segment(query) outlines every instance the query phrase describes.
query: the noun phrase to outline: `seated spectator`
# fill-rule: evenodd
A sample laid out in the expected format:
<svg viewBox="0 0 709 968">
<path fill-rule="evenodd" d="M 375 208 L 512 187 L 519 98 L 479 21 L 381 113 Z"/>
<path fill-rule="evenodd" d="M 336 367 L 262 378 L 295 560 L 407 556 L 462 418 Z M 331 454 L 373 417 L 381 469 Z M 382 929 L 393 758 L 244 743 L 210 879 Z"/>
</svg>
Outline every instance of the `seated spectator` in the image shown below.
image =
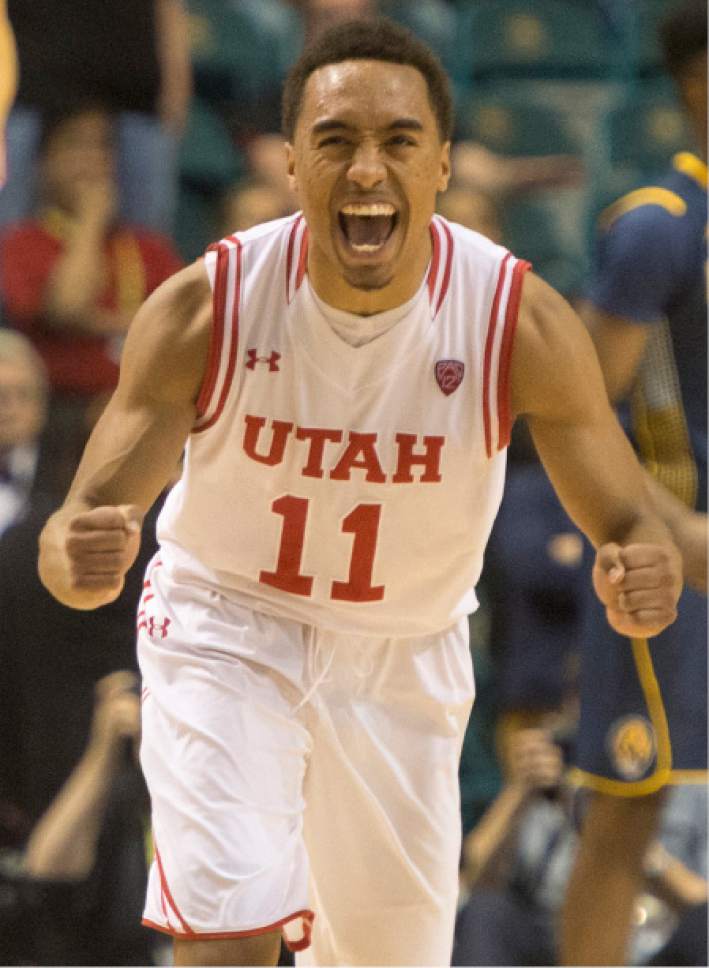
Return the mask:
<svg viewBox="0 0 709 968">
<path fill-rule="evenodd" d="M 191 72 L 188 24 L 183 0 L 93 0 L 89 5 L 72 0 L 9 0 L 9 16 L 15 32 L 20 68 L 18 99 L 8 121 L 8 182 L 0 200 L 0 226 L 28 217 L 36 195 L 36 166 L 43 116 L 85 99 L 100 101 L 116 113 L 121 211 L 123 219 L 159 231 L 171 231 L 177 199 L 177 166 L 178 142 L 185 124 L 191 92 Z"/>
<path fill-rule="evenodd" d="M 39 455 L 39 439 L 45 422 L 47 388 L 45 370 L 42 361 L 27 339 L 20 334 L 0 328 L 0 534 L 20 517 L 26 506 L 35 480 Z"/>
<path fill-rule="evenodd" d="M 148 799 L 136 757 L 140 731 L 140 705 L 135 674 L 124 669 L 102 678 L 96 685 L 93 718 L 86 750 L 52 803 L 34 826 L 14 876 L 6 867 L 3 880 L 14 901 L 12 916 L 7 910 L 0 924 L 0 949 L 5 951 L 6 932 L 13 928 L 12 948 L 18 963 L 45 964 L 152 964 L 151 933 L 139 925 L 146 880 L 145 833 Z"/>
<path fill-rule="evenodd" d="M 257 178 L 253 178 L 236 183 L 226 193 L 222 203 L 222 217 L 219 235 L 224 237 L 234 232 L 245 230 L 255 225 L 277 219 L 289 214 L 294 210 L 289 197 L 279 192 L 269 181 Z"/>
<path fill-rule="evenodd" d="M 44 360 L 55 403 L 76 401 L 85 405 L 94 395 L 112 390 L 117 382 L 119 357 L 123 338 L 134 312 L 150 292 L 182 266 L 168 238 L 122 224 L 118 219 L 112 116 L 99 107 L 79 107 L 46 121 L 41 150 L 42 204 L 36 216 L 9 229 L 0 242 L 0 292 L 6 311 L 6 322 L 27 334 Z"/>
</svg>

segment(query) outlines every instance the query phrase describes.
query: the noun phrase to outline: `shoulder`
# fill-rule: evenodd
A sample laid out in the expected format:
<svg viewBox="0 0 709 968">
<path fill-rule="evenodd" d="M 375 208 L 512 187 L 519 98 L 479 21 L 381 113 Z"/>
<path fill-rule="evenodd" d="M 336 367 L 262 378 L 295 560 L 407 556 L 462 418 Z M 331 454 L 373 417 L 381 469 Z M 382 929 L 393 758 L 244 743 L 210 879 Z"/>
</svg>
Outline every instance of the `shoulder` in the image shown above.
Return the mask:
<svg viewBox="0 0 709 968">
<path fill-rule="evenodd" d="M 182 398 L 186 392 L 194 394 L 204 372 L 212 326 L 212 294 L 203 259 L 199 259 L 166 280 L 151 294 L 138 312 L 131 326 L 124 349 L 121 366 L 121 382 L 141 379 L 154 388 L 155 394 L 164 398 L 173 396 Z"/>
<path fill-rule="evenodd" d="M 639 188 L 620 198 L 601 213 L 598 224 L 600 238 L 620 251 L 627 251 L 629 247 L 635 248 L 640 255 L 650 250 L 659 250 L 672 237 L 683 230 L 688 209 L 687 199 L 673 186 L 660 184 Z"/>
<path fill-rule="evenodd" d="M 524 278 L 512 359 L 512 381 L 513 407 L 516 414 L 529 413 L 562 412 L 566 405 L 571 411 L 571 401 L 577 397 L 573 387 L 581 388 L 585 381 L 593 382 L 592 377 L 595 372 L 595 354 L 588 332 L 575 312 L 560 294 L 532 272 L 527 272 Z"/>
</svg>

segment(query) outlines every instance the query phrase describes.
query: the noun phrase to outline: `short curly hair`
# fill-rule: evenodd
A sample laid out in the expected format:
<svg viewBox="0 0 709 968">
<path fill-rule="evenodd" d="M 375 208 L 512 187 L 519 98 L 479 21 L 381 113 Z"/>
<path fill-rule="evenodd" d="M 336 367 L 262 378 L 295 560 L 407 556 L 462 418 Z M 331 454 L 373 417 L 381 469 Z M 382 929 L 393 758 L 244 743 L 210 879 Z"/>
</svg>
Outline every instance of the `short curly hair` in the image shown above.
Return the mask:
<svg viewBox="0 0 709 968">
<path fill-rule="evenodd" d="M 441 140 L 445 141 L 451 138 L 453 127 L 453 106 L 448 78 L 440 62 L 430 48 L 405 28 L 387 18 L 345 21 L 325 31 L 310 45 L 306 48 L 289 72 L 284 85 L 282 99 L 282 130 L 287 140 L 292 141 L 301 108 L 304 89 L 310 75 L 320 67 L 352 59 L 367 59 L 412 66 L 422 74 L 427 84 L 429 100 L 436 118 Z"/>
</svg>

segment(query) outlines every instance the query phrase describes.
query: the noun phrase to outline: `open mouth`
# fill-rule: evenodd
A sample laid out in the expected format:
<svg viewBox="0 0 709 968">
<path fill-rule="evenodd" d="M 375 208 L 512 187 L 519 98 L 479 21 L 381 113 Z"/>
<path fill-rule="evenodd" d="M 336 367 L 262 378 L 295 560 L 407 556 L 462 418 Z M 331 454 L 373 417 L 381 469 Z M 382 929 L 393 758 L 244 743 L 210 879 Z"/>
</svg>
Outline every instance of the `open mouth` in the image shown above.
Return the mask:
<svg viewBox="0 0 709 968">
<path fill-rule="evenodd" d="M 399 219 L 398 213 L 392 203 L 348 203 L 341 208 L 338 214 L 339 226 L 348 245 L 354 253 L 369 255 L 379 252 L 385 245 L 392 235 Z"/>
</svg>

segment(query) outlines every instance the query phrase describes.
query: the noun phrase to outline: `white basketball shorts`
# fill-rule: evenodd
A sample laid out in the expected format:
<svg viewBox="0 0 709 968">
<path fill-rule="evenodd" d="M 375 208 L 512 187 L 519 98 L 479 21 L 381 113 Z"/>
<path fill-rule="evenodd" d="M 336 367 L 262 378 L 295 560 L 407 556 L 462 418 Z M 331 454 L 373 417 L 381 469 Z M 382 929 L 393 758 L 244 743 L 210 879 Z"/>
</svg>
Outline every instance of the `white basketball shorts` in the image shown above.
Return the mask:
<svg viewBox="0 0 709 968">
<path fill-rule="evenodd" d="M 461 826 L 458 779 L 460 749 L 475 691 L 466 620 L 440 633 L 419 638 L 379 639 L 324 631 L 253 610 L 211 588 L 174 582 L 156 558 L 149 567 L 138 615 L 138 650 L 143 679 L 143 726 L 141 758 L 152 801 L 155 856 L 150 873 L 144 923 L 181 939 L 237 938 L 281 929 L 299 965 L 449 965 L 457 898 Z"/>
</svg>

